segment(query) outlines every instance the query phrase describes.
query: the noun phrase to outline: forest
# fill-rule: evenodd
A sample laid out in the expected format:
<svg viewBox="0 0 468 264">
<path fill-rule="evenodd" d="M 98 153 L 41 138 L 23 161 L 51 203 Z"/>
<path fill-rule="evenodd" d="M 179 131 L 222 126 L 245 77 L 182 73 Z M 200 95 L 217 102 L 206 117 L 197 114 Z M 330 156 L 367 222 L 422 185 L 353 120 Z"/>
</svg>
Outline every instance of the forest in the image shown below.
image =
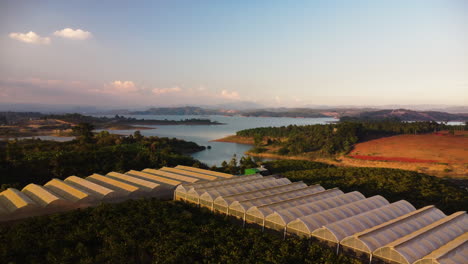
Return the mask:
<svg viewBox="0 0 468 264">
<path fill-rule="evenodd" d="M 458 211 L 466 211 L 468 207 L 468 190 L 463 189 L 448 181 L 443 179 L 417 172 L 404 170 L 383 168 L 347 167 L 338 167 L 331 165 L 318 162 L 287 160 L 274 161 L 267 162 L 263 165 L 271 171 L 269 172 L 280 174 L 294 181 L 303 181 L 308 184 L 319 184 L 326 188 L 332 188 L 337 187 L 346 192 L 355 191 L 359 191 L 367 197 L 375 195 L 380 195 L 392 202 L 404 199 L 411 203 L 418 208 L 429 205 L 434 205 L 443 211 L 448 214 Z"/>
<path fill-rule="evenodd" d="M 188 165 L 202 166 L 200 162 L 184 154 L 200 151 L 206 148 L 195 143 L 172 138 L 143 137 L 139 131 L 129 136 L 120 136 L 103 131 L 97 134 L 92 133 L 93 125 L 82 123 L 73 129 L 77 135 L 75 140 L 65 142 L 45 141 L 38 139 L 32 139 L 0 141 L 0 190 L 12 187 L 20 189 L 29 183 L 44 184 L 53 178 L 63 179 L 72 175 L 83 177 L 96 173 L 105 174 L 111 171 L 125 172 L 131 169 L 158 168 L 163 166 Z"/>
<path fill-rule="evenodd" d="M 335 255 L 334 250 L 305 239 L 289 238 L 285 241 L 277 234 L 263 233 L 258 228 L 243 228 L 239 225 L 234 225 L 222 215 L 213 215 L 210 211 L 179 202 L 162 202 L 154 199 L 131 200 L 120 204 L 104 204 L 97 207 L 29 219 L 9 226 L 0 224 L 0 258 L 3 263 L 113 263 L 228 263 L 273 263 L 356 264 L 362 263 L 344 255 Z"/>
<path fill-rule="evenodd" d="M 277 153 L 281 155 L 294 155 L 315 152 L 324 155 L 331 155 L 349 152 L 354 144 L 365 140 L 394 135 L 403 134 L 415 134 L 428 133 L 443 130 L 466 129 L 466 126 L 451 126 L 434 122 L 403 122 L 392 119 L 381 121 L 356 122 L 352 121 L 341 122 L 334 124 L 297 126 L 293 125 L 278 127 L 266 127 L 249 129 L 238 131 L 236 135 L 242 137 L 249 137 L 254 138 L 257 147 L 252 150 L 255 152 L 261 152 L 265 146 L 270 146 L 278 148 Z"/>
</svg>

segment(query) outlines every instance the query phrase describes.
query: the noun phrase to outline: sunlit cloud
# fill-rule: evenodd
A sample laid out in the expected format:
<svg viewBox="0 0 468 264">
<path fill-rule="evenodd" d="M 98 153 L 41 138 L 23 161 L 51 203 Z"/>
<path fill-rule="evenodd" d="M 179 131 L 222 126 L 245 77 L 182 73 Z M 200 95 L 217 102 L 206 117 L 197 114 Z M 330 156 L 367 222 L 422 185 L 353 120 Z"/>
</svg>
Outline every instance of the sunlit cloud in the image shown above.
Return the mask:
<svg viewBox="0 0 468 264">
<path fill-rule="evenodd" d="M 133 81 L 124 81 L 116 80 L 112 82 L 105 85 L 100 89 L 94 89 L 91 91 L 95 92 L 107 94 L 125 94 L 138 92 L 139 90 Z"/>
<path fill-rule="evenodd" d="M 226 90 L 222 90 L 221 95 L 221 97 L 228 99 L 240 99 L 240 96 L 238 92 L 236 91 L 234 91 L 230 92 Z"/>
<path fill-rule="evenodd" d="M 182 91 L 182 89 L 180 87 L 176 86 L 175 87 L 169 88 L 156 88 L 152 90 L 152 93 L 158 95 L 166 94 L 171 93 L 177 93 Z"/>
<path fill-rule="evenodd" d="M 48 37 L 42 37 L 32 31 L 31 31 L 27 33 L 20 33 L 14 32 L 9 34 L 9 37 L 16 40 L 26 43 L 35 44 L 50 44 L 50 38 Z"/>
<path fill-rule="evenodd" d="M 92 37 L 92 36 L 91 32 L 78 29 L 75 30 L 70 28 L 66 28 L 61 30 L 53 32 L 54 35 L 59 37 L 72 39 L 81 40 L 87 39 Z"/>
</svg>

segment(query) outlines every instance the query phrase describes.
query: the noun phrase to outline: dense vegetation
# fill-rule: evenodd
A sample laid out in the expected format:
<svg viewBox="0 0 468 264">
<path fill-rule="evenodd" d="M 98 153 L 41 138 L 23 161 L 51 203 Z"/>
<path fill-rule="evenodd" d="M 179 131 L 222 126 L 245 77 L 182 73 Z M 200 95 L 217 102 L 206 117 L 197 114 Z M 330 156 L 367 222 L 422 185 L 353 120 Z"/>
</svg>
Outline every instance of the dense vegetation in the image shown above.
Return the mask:
<svg viewBox="0 0 468 264">
<path fill-rule="evenodd" d="M 371 138 L 401 134 L 415 134 L 432 132 L 452 128 L 444 124 L 439 124 L 435 122 L 414 122 L 410 123 L 393 120 L 387 120 L 385 121 L 361 122 L 342 122 L 335 124 L 298 126 L 293 125 L 278 127 L 266 127 L 241 130 L 236 133 L 237 136 L 254 138 L 258 148 L 264 146 L 264 144 L 278 147 L 278 154 L 283 155 L 293 155 L 316 152 L 328 155 L 351 151 L 354 143 Z"/>
<path fill-rule="evenodd" d="M 102 117 L 88 116 L 75 113 L 73 114 L 51 115 L 45 115 L 40 118 L 43 119 L 57 119 L 76 124 L 81 123 L 90 123 L 97 127 L 104 127 L 121 124 L 122 125 L 166 125 L 189 124 L 220 124 L 219 122 L 208 120 L 210 119 L 196 119 L 172 120 L 139 119 L 128 117 L 116 115 L 113 117 Z"/>
<path fill-rule="evenodd" d="M 281 235 L 262 233 L 260 229 L 246 228 L 232 224 L 222 216 L 214 215 L 207 210 L 200 209 L 187 204 L 145 199 L 147 200 L 129 201 L 120 204 L 106 205 L 54 215 L 29 219 L 11 226 L 0 225 L 0 258 L 3 263 L 81 263 L 197 263 L 295 263 L 336 264 L 347 263 L 352 264 L 361 262 L 342 255 L 336 256 L 333 250 L 304 239 L 290 238 L 283 242 Z"/>
<path fill-rule="evenodd" d="M 91 132 L 93 127 L 88 124 L 81 124 L 74 129 L 78 136 L 76 140 L 66 142 L 44 141 L 38 139 L 32 140 L 17 140 L 5 142 L 0 142 L 0 178 L 1 190 L 10 187 L 21 188 L 30 183 L 43 184 L 53 178 L 62 179 L 72 175 L 81 176 L 87 176 L 93 173 L 105 174 L 111 171 L 125 172 L 131 169 L 157 168 L 164 166 L 174 166 L 180 164 L 201 166 L 199 162 L 190 157 L 182 154 L 203 150 L 204 148 L 192 142 L 188 142 L 174 138 L 144 137 L 138 131 L 129 136 L 121 136 L 110 134 L 105 131 L 95 135 Z"/>
<path fill-rule="evenodd" d="M 353 191 L 359 191 L 367 197 L 375 195 L 380 195 L 392 202 L 403 199 L 408 201 L 418 208 L 429 205 L 435 205 L 446 213 L 452 213 L 456 211 L 465 211 L 468 207 L 468 191 L 460 188 L 449 182 L 443 179 L 416 172 L 396 169 L 378 168 L 338 167 L 326 164 L 315 162 L 284 160 L 282 161 L 274 161 L 265 163 L 265 165 L 272 173 L 280 173 L 292 180 L 298 181 L 301 180 L 308 184 L 319 184 L 326 188 L 330 188 L 337 187 L 346 192 Z"/>
</svg>

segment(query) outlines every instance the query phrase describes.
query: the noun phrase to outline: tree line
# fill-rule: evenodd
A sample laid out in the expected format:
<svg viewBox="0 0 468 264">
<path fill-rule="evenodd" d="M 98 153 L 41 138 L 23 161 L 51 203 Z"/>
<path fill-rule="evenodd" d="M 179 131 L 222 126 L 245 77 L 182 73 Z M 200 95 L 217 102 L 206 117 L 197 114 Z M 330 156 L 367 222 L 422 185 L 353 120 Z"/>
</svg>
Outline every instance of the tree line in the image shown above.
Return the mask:
<svg viewBox="0 0 468 264">
<path fill-rule="evenodd" d="M 294 155 L 315 152 L 326 155 L 331 155 L 349 152 L 355 143 L 372 138 L 403 134 L 418 134 L 453 129 L 453 127 L 442 123 L 432 122 L 402 122 L 392 119 L 381 121 L 357 122 L 350 121 L 333 124 L 327 124 L 307 125 L 303 126 L 293 125 L 278 127 L 265 127 L 242 130 L 236 133 L 237 136 L 254 138 L 258 149 L 266 145 L 277 146 L 279 155 Z"/>
<path fill-rule="evenodd" d="M 75 140 L 65 142 L 47 141 L 36 139 L 13 140 L 0 142 L 0 191 L 10 187 L 21 188 L 30 183 L 44 184 L 53 178 L 63 179 L 72 175 L 83 177 L 96 173 L 105 174 L 111 171 L 124 172 L 133 169 L 140 170 L 146 168 L 158 168 L 164 166 L 186 165 L 205 166 L 198 161 L 184 154 L 200 151 L 206 148 L 195 143 L 173 138 L 143 137 L 139 131 L 129 136 L 120 136 L 103 131 L 97 134 L 92 133 L 93 125 L 83 123 L 73 128 L 77 136 Z"/>
</svg>

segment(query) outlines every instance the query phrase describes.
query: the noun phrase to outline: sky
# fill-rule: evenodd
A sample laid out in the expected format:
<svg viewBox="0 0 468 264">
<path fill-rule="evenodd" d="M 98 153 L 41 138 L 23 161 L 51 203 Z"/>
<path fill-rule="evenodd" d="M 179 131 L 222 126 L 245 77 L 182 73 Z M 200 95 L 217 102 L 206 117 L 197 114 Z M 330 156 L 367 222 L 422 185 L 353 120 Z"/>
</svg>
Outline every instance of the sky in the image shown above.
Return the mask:
<svg viewBox="0 0 468 264">
<path fill-rule="evenodd" d="M 250 102 L 272 107 L 297 107 L 313 105 L 356 105 L 421 104 L 468 105 L 468 1 L 463 0 L 315 1 L 306 0 L 286 1 L 275 0 L 237 1 L 180 0 L 128 1 L 109 0 L 97 1 L 53 1 L 1 0 L 0 5 L 0 103 L 25 103 L 91 105 L 117 107 L 196 105 L 219 105 L 231 103 Z"/>
</svg>

